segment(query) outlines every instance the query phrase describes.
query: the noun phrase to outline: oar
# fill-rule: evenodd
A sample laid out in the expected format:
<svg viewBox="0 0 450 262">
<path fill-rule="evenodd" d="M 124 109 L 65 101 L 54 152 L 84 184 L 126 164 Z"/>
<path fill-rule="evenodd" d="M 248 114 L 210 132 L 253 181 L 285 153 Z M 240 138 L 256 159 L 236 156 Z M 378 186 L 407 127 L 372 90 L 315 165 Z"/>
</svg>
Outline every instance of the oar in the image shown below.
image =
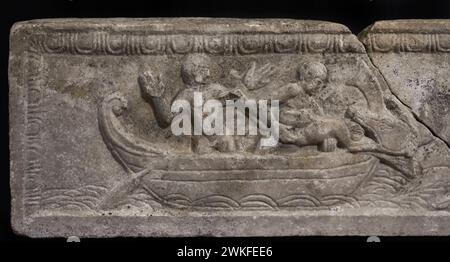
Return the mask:
<svg viewBox="0 0 450 262">
<path fill-rule="evenodd" d="M 146 168 L 136 173 L 131 173 L 130 177 L 122 181 L 113 187 L 111 191 L 109 191 L 97 205 L 98 209 L 105 209 L 112 208 L 138 187 L 141 183 L 141 178 L 150 172 L 150 169 Z"/>
</svg>

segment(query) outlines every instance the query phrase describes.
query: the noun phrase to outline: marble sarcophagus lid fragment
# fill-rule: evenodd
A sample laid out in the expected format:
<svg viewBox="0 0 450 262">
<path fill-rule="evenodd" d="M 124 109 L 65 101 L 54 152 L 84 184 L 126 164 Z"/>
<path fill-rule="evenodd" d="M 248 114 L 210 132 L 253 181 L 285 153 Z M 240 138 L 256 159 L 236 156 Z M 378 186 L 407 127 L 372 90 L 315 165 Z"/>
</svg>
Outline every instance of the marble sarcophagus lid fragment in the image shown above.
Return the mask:
<svg viewBox="0 0 450 262">
<path fill-rule="evenodd" d="M 450 235 L 450 89 L 449 82 L 450 22 L 439 20 L 378 22 L 356 37 L 345 26 L 329 22 L 273 19 L 263 20 L 180 18 L 176 19 L 56 19 L 21 22 L 12 27 L 9 73 L 10 89 L 10 134 L 12 225 L 17 233 L 35 237 L 77 236 L 84 237 L 141 236 L 203 236 L 372 235 Z"/>
</svg>

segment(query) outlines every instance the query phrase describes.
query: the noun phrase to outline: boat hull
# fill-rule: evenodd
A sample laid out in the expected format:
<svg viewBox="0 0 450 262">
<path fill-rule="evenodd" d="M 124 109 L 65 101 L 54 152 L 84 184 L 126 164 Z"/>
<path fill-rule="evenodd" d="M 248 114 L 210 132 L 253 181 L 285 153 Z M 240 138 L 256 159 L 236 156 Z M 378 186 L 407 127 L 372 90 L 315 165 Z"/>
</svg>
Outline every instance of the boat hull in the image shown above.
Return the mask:
<svg viewBox="0 0 450 262">
<path fill-rule="evenodd" d="M 116 160 L 126 171 L 128 178 L 115 186 L 101 202 L 100 207 L 110 207 L 141 185 L 157 201 L 166 206 L 181 208 L 274 208 L 294 206 L 313 207 L 333 205 L 340 202 L 356 202 L 352 197 L 353 193 L 373 171 L 378 159 L 370 155 L 349 153 L 343 150 L 328 153 L 315 151 L 299 151 L 292 154 L 262 154 L 238 153 L 234 154 L 218 153 L 206 155 L 185 153 L 176 153 L 163 143 L 151 142 L 139 138 L 126 131 L 118 118 L 127 107 L 127 101 L 121 94 L 113 93 L 102 102 L 98 114 L 99 127 L 106 145 Z"/>
<path fill-rule="evenodd" d="M 142 179 L 142 183 L 147 191 L 158 201 L 162 204 L 178 208 L 198 208 L 202 209 L 219 208 L 233 209 L 237 208 L 253 208 L 258 209 L 292 207 L 312 207 L 331 206 L 342 202 L 355 203 L 356 201 L 352 196 L 353 192 L 360 186 L 371 173 L 378 162 L 376 158 L 366 155 L 355 155 L 343 153 L 337 162 L 330 162 L 328 157 L 324 156 L 307 158 L 303 157 L 267 157 L 254 158 L 250 157 L 245 161 L 230 161 L 234 159 L 220 159 L 221 168 L 217 170 L 214 159 L 209 158 L 209 165 L 204 165 L 202 170 L 198 164 L 203 162 L 200 158 L 194 161 L 188 157 L 184 159 L 175 159 L 174 165 L 170 165 L 165 169 L 156 169 L 151 171 Z M 327 165 L 311 166 L 327 160 Z"/>
</svg>

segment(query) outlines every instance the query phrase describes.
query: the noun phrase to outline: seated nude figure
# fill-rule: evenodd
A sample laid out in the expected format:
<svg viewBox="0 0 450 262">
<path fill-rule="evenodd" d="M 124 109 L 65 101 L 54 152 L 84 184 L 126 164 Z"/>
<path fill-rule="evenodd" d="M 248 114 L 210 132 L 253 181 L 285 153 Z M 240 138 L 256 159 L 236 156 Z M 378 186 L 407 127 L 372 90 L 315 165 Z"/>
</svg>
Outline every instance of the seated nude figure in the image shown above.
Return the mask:
<svg viewBox="0 0 450 262">
<path fill-rule="evenodd" d="M 298 146 L 314 145 L 318 145 L 320 150 L 326 152 L 334 151 L 338 146 L 350 149 L 363 139 L 364 135 L 364 131 L 360 125 L 347 119 L 334 117 L 325 115 L 321 106 L 314 97 L 319 93 L 321 89 L 326 88 L 327 76 L 327 68 L 322 63 L 316 62 L 307 62 L 300 64 L 297 73 L 298 82 L 285 85 L 278 90 L 284 94 L 279 94 L 280 99 L 280 115 L 279 119 L 280 141 L 286 144 L 294 144 Z"/>
</svg>

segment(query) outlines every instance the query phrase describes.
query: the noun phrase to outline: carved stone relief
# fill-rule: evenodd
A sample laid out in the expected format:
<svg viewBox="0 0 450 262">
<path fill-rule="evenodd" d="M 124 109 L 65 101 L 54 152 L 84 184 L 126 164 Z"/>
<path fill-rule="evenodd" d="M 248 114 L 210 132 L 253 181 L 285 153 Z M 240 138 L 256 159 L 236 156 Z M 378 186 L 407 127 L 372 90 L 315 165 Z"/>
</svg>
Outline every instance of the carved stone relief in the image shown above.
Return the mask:
<svg viewBox="0 0 450 262">
<path fill-rule="evenodd" d="M 360 34 L 360 40 L 342 25 L 318 21 L 214 19 L 80 20 L 35 20 L 18 24 L 12 30 L 10 65 L 11 175 L 13 226 L 18 233 L 41 237 L 72 235 L 84 236 L 273 235 L 341 235 L 450 234 L 450 132 L 449 125 L 450 91 L 446 74 L 449 68 L 448 21 L 430 21 L 423 28 L 414 21 L 380 22 Z M 222 134 L 210 134 L 204 129 L 197 134 L 174 135 L 173 126 L 179 112 L 172 109 L 176 101 L 183 101 L 191 107 L 186 119 L 195 122 L 187 130 L 195 129 L 196 122 L 211 119 L 211 112 L 195 115 L 196 110 L 212 100 L 217 101 L 220 117 L 225 116 L 230 102 L 257 101 L 257 111 L 232 111 L 231 122 L 224 122 Z M 264 147 L 267 134 L 251 132 L 250 123 L 262 130 L 267 117 L 269 130 L 276 127 L 276 144 Z M 235 129 L 240 117 L 249 125 L 242 133 L 225 134 Z M 269 101 L 268 107 L 261 107 L 260 101 Z M 198 93 L 202 102 L 195 104 Z"/>
</svg>

